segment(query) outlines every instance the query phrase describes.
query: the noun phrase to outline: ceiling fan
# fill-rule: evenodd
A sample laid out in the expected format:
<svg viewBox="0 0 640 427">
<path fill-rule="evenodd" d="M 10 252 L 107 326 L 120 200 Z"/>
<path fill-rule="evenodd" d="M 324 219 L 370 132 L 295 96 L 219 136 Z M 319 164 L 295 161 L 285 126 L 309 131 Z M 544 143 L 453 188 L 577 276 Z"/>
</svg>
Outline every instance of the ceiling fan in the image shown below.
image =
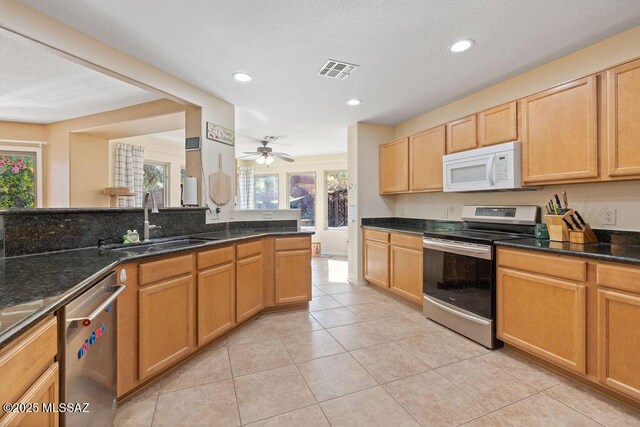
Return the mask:
<svg viewBox="0 0 640 427">
<path fill-rule="evenodd" d="M 238 158 L 241 159 L 254 159 L 259 164 L 263 164 L 270 165 L 274 160 L 276 158 L 289 162 L 293 162 L 294 160 L 292 157 L 285 153 L 275 152 L 272 151 L 272 148 L 267 146 L 270 141 L 264 139 L 259 141 L 262 145 L 262 147 L 258 147 L 255 152 L 243 152 L 244 156 Z"/>
</svg>

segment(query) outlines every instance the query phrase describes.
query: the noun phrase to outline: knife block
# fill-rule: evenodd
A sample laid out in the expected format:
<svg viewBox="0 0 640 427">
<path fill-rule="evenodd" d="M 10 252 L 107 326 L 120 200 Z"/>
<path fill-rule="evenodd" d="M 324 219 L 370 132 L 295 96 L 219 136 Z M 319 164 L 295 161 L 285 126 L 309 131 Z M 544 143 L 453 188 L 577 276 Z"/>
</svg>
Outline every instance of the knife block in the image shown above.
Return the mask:
<svg viewBox="0 0 640 427">
<path fill-rule="evenodd" d="M 544 217 L 547 227 L 549 234 L 549 238 L 553 241 L 566 242 L 570 242 L 570 231 L 567 225 L 564 223 L 563 218 L 570 222 L 571 222 L 570 215 L 575 212 L 570 208 L 567 212 L 562 215 L 545 215 Z"/>
<path fill-rule="evenodd" d="M 588 224 L 583 225 L 583 230 L 576 230 L 570 231 L 570 243 L 585 244 L 598 243 L 597 237 L 589 225 Z"/>
</svg>

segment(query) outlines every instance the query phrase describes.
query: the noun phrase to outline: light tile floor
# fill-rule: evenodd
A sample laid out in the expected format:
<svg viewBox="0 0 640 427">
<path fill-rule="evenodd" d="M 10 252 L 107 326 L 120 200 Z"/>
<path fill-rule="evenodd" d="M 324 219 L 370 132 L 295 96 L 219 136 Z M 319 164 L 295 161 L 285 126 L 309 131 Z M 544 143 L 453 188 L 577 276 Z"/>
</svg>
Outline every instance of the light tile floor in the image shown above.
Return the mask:
<svg viewBox="0 0 640 427">
<path fill-rule="evenodd" d="M 115 422 L 116 426 L 305 426 L 456 426 L 505 426 L 516 425 L 539 426 L 640 426 L 640 412 L 504 350 L 491 351 L 423 317 L 419 310 L 375 288 L 351 285 L 346 282 L 346 259 L 335 257 L 313 260 L 313 298 L 309 309 L 262 315 L 251 321 L 227 337 L 148 386 L 120 408 Z"/>
</svg>

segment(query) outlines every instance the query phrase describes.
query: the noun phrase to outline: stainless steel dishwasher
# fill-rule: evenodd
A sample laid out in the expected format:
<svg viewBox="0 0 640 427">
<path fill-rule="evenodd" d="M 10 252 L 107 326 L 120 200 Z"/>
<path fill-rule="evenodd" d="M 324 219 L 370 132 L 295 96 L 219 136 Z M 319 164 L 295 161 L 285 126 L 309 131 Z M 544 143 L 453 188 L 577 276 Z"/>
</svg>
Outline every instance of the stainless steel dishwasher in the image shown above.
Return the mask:
<svg viewBox="0 0 640 427">
<path fill-rule="evenodd" d="M 116 382 L 116 328 L 117 298 L 125 289 L 125 285 L 116 285 L 116 274 L 112 273 L 82 294 L 65 308 L 65 355 L 63 393 L 63 402 L 67 405 L 89 403 L 84 412 L 77 409 L 84 409 L 84 405 L 75 406 L 73 411 L 65 411 L 62 418 L 65 426 L 111 425 L 115 416 L 117 407 Z"/>
</svg>

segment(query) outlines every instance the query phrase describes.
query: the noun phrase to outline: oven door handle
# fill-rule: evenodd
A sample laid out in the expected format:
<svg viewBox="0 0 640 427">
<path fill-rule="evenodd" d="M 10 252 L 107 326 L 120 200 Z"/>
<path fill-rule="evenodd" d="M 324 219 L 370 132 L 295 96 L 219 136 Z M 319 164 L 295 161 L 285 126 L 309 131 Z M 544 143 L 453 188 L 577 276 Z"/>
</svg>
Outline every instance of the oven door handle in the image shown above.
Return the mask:
<svg viewBox="0 0 640 427">
<path fill-rule="evenodd" d="M 423 248 L 430 249 L 443 252 L 447 252 L 479 258 L 491 260 L 492 258 L 492 250 L 490 246 L 481 246 L 461 245 L 435 240 L 427 239 L 423 239 Z"/>
<path fill-rule="evenodd" d="M 447 306 L 424 294 L 423 293 L 423 297 L 431 303 L 439 308 L 448 312 L 454 315 L 485 326 L 489 326 L 491 323 L 490 321 L 473 316 L 467 314 L 451 308 Z"/>
</svg>

